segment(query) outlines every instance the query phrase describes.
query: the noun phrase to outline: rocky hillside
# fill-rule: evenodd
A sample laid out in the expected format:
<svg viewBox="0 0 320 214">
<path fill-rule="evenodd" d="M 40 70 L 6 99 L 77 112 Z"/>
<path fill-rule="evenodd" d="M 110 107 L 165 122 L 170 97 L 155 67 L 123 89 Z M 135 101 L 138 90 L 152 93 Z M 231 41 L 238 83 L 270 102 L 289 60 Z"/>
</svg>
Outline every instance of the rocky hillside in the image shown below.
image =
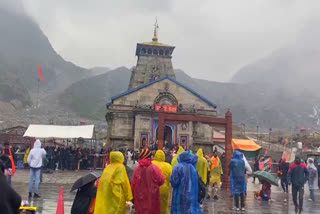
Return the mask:
<svg viewBox="0 0 320 214">
<path fill-rule="evenodd" d="M 312 118 L 310 116 L 313 112 L 313 104 L 318 102 L 317 97 L 302 93 L 298 94 L 291 93 L 285 90 L 275 89 L 261 86 L 260 84 L 250 84 L 222 83 L 196 79 L 192 78 L 180 70 L 176 70 L 176 79 L 194 89 L 217 104 L 220 116 L 222 117 L 227 108 L 232 109 L 235 123 L 245 123 L 249 126 L 254 127 L 258 124 L 265 129 L 272 127 L 281 129 L 298 126 L 316 126 L 317 121 L 316 117 Z M 74 84 L 63 93 L 60 98 L 61 103 L 67 106 L 82 116 L 86 116 L 97 119 L 104 119 L 105 105 L 111 97 L 123 91 L 127 90 L 128 83 L 130 76 L 130 71 L 125 68 L 120 68 L 101 75 L 86 79 Z"/>
<path fill-rule="evenodd" d="M 57 95 L 66 89 L 73 83 L 85 78 L 96 75 L 95 73 L 66 61 L 56 52 L 36 22 L 25 13 L 21 0 L 10 1 L 8 0 L 0 0 L 0 99 L 0 114 L 1 128 L 19 125 L 27 125 L 31 123 L 43 123 L 48 124 L 51 120 L 59 124 L 75 123 L 80 120 L 79 116 L 67 111 L 64 107 L 56 103 Z M 38 67 L 41 63 L 42 72 L 45 82 L 39 80 Z"/>
<path fill-rule="evenodd" d="M 319 62 L 320 56 L 320 44 L 312 47 L 304 46 L 306 47 L 289 46 L 279 50 L 264 58 L 256 62 L 254 62 L 246 66 L 234 75 L 232 82 L 239 83 L 260 83 L 272 87 L 283 88 L 295 92 L 320 90 L 319 82 L 320 76 L 320 71 L 319 73 L 320 66 Z"/>
<path fill-rule="evenodd" d="M 91 71 L 93 75 L 98 75 L 106 73 L 110 71 L 111 69 L 107 67 L 94 67 L 88 70 Z"/>
<path fill-rule="evenodd" d="M 284 89 L 274 88 L 257 83 L 244 84 L 230 83 L 222 83 L 196 79 L 191 78 L 182 73 L 177 73 L 177 79 L 184 83 L 191 84 L 192 87 L 199 92 L 216 103 L 218 107 L 220 115 L 224 113 L 229 108 L 232 110 L 234 118 L 233 119 L 235 123 L 244 123 L 249 126 L 254 127 L 258 125 L 266 129 L 271 127 L 274 128 L 284 129 L 292 127 L 301 126 L 313 127 L 317 125 L 316 117 L 312 119 L 309 115 L 313 113 L 313 106 L 319 103 L 317 97 L 305 92 L 294 93 Z"/>
<path fill-rule="evenodd" d="M 60 102 L 64 105 L 68 107 L 73 111 L 78 113 L 81 116 L 96 119 L 104 120 L 105 109 L 105 105 L 108 100 L 113 96 L 127 89 L 130 77 L 130 69 L 123 67 L 121 67 L 103 74 L 88 78 L 80 81 L 73 84 L 61 94 L 60 98 Z"/>
<path fill-rule="evenodd" d="M 23 7 L 19 6 L 19 10 L 12 11 L 18 1 L 0 0 L 0 121 L 9 121 L 14 125 L 33 122 L 48 123 L 52 118 L 60 123 L 72 120 L 77 116 L 104 121 L 105 105 L 111 97 L 127 89 L 131 71 L 124 67 L 119 68 L 111 71 L 107 68 L 99 67 L 89 70 L 82 68 L 64 60 L 54 49 L 38 25 L 24 13 Z M 318 127 L 320 123 L 320 101 L 318 92 L 320 88 L 319 79 L 320 40 L 315 39 L 320 37 L 319 23 L 313 23 L 303 30 L 304 34 L 299 35 L 297 42 L 280 49 L 260 60 L 243 67 L 234 77 L 231 83 L 222 83 L 191 78 L 182 71 L 176 71 L 177 80 L 187 85 L 218 104 L 219 114 L 222 115 L 228 107 L 233 111 L 234 123 L 245 123 L 249 126 L 255 127 L 258 123 L 264 129 L 273 128 L 286 129 L 290 127 Z M 45 82 L 39 81 L 38 68 L 40 63 Z M 11 2 L 9 9 L 1 7 L 1 2 Z"/>
<path fill-rule="evenodd" d="M 320 122 L 320 93 L 319 95 L 320 86 L 319 82 L 320 78 L 320 43 L 317 39 L 320 35 L 320 30 L 316 27 L 320 22 L 317 20 L 311 20 L 305 27 L 297 37 L 296 41 L 280 49 L 275 51 L 269 55 L 240 69 L 233 77 L 232 82 L 241 84 L 244 87 L 250 88 L 255 91 L 260 91 L 260 96 L 253 96 L 243 97 L 243 107 L 257 117 L 259 122 L 267 120 L 274 121 L 269 125 L 273 125 L 288 127 L 298 127 L 302 126 L 319 128 Z M 250 105 L 245 103 L 246 101 L 250 101 Z"/>
<path fill-rule="evenodd" d="M 255 62 L 253 62 L 244 67 L 237 72 L 232 79 L 232 82 L 239 83 L 256 83 L 265 85 L 271 87 L 282 88 L 294 92 L 299 92 L 306 91 L 312 93 L 320 89 L 319 79 L 320 81 L 320 41 L 315 38 L 320 38 L 320 29 L 314 26 L 319 26 L 320 20 L 313 20 L 308 23 L 297 37 L 296 41 L 274 52 Z"/>
<path fill-rule="evenodd" d="M 0 7 L 0 68 L 0 100 L 4 101 L 19 100 L 24 106 L 33 104 L 30 95 L 37 93 L 39 76 L 38 75 L 38 65 L 41 64 L 43 76 L 46 82 L 40 81 L 39 85 L 42 96 L 51 93 L 61 92 L 74 82 L 91 75 L 89 71 L 64 60 L 61 56 L 58 55 L 51 45 L 47 38 L 36 23 L 21 10 L 18 12 L 14 12 L 9 9 Z"/>
</svg>

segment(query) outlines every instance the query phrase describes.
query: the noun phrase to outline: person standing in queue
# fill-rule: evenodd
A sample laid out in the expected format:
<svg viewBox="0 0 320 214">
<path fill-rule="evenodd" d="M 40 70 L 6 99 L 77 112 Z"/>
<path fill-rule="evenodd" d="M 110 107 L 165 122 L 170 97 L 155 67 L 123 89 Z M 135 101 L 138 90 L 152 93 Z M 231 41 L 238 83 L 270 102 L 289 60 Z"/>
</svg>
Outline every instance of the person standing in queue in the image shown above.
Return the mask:
<svg viewBox="0 0 320 214">
<path fill-rule="evenodd" d="M 259 171 L 259 158 L 257 155 L 255 158 L 254 166 L 253 169 L 254 167 L 254 172 Z M 256 177 L 254 176 L 253 175 L 253 179 L 252 183 L 256 183 L 255 182 Z"/>
<path fill-rule="evenodd" d="M 30 172 L 29 189 L 29 197 L 32 197 L 33 181 L 34 179 L 35 181 L 35 185 L 34 196 L 35 198 L 39 198 L 40 197 L 39 192 L 39 188 L 40 178 L 42 163 L 43 158 L 46 156 L 46 151 L 42 148 L 41 147 L 41 141 L 38 139 L 37 139 L 34 144 L 34 146 L 31 150 L 29 154 L 28 159 L 27 161 L 30 168 Z"/>
<path fill-rule="evenodd" d="M 314 164 L 314 159 L 312 158 L 308 158 L 307 161 L 307 165 L 309 174 L 308 183 L 309 188 L 310 196 L 308 200 L 314 202 L 315 200 L 314 191 L 319 188 L 317 186 L 318 180 L 318 174 L 317 169 Z"/>
<path fill-rule="evenodd" d="M 197 152 L 198 160 L 196 168 L 198 173 L 199 179 L 199 189 L 198 200 L 201 205 L 206 195 L 206 187 L 208 176 L 207 177 L 208 171 L 208 162 L 206 158 L 205 158 L 203 154 L 203 151 L 200 147 Z"/>
<path fill-rule="evenodd" d="M 134 170 L 131 182 L 131 186 L 134 200 L 134 205 L 136 214 L 160 214 L 160 186 L 164 184 L 165 179 L 160 169 L 156 165 L 151 162 L 151 151 L 148 149 L 142 149 L 142 150 L 139 156 L 139 164 Z"/>
<path fill-rule="evenodd" d="M 160 186 L 161 214 L 170 214 L 170 208 L 169 210 L 170 200 L 170 194 L 171 188 L 170 179 L 172 172 L 172 166 L 168 163 L 165 162 L 165 153 L 161 150 L 157 150 L 154 160 L 151 162 L 160 168 L 165 179 L 165 180 L 164 184 Z"/>
<path fill-rule="evenodd" d="M 28 167 L 28 163 L 27 162 L 28 156 L 30 152 L 31 148 L 31 145 L 29 145 L 25 152 L 24 157 L 24 167 Z"/>
<path fill-rule="evenodd" d="M 295 160 L 293 164 L 292 163 L 288 171 L 288 182 L 290 186 L 292 183 L 292 196 L 295 209 L 296 214 L 297 212 L 301 213 L 302 211 L 303 206 L 304 186 L 308 179 L 309 174 L 308 171 L 306 164 L 301 162 L 301 161 L 300 157 L 296 156 Z M 299 204 L 297 201 L 297 197 L 299 193 Z"/>
<path fill-rule="evenodd" d="M 12 181 L 12 177 L 15 173 L 16 172 L 16 168 L 14 158 L 14 154 L 13 154 L 8 141 L 4 144 L 5 147 L 2 152 L 2 154 L 7 156 L 8 158 L 9 156 L 10 161 L 7 161 L 5 168 L 5 174 L 7 178 L 9 184 L 11 187 Z"/>
<path fill-rule="evenodd" d="M 199 187 L 199 177 L 197 172 L 196 167 L 198 160 L 198 156 L 191 154 L 188 150 L 178 156 L 178 164 L 173 168 L 173 172 L 170 181 L 173 188 L 173 193 L 171 207 L 171 214 L 181 214 L 179 213 L 188 214 L 200 214 L 202 213 L 198 199 Z"/>
<path fill-rule="evenodd" d="M 110 152 L 110 164 L 104 169 L 103 174 L 100 180 L 97 192 L 96 202 L 94 212 L 96 214 L 108 214 L 125 213 L 126 209 L 126 203 L 133 199 L 132 193 L 126 169 L 124 165 L 124 156 L 120 151 Z"/>
<path fill-rule="evenodd" d="M 196 168 L 199 176 L 205 185 L 206 183 L 207 185 L 207 172 L 208 162 L 206 158 L 204 158 L 203 151 L 201 147 L 200 149 L 198 149 L 197 153 L 198 159 L 197 166 Z"/>
<path fill-rule="evenodd" d="M 287 202 L 288 192 L 288 177 L 289 163 L 287 163 L 286 158 L 283 158 L 281 161 L 280 165 L 279 166 L 279 172 L 281 181 L 281 185 L 284 192 L 285 196 L 284 202 Z"/>
<path fill-rule="evenodd" d="M 235 204 L 235 208 L 238 212 L 240 209 L 239 202 L 239 198 L 240 196 L 241 206 L 241 211 L 245 211 L 245 201 L 244 203 L 245 198 L 244 195 L 246 190 L 245 169 L 245 163 L 242 157 L 242 153 L 236 150 L 233 155 L 233 158 L 229 164 L 230 174 L 230 182 L 231 192 L 234 197 Z"/>
<path fill-rule="evenodd" d="M 19 212 L 19 208 L 21 203 L 21 198 L 19 194 L 10 186 L 4 174 L 6 162 L 10 161 L 8 157 L 6 156 L 1 156 L 0 161 L 0 187 L 1 191 L 0 198 L 0 213 L 11 214 L 15 214 Z"/>
<path fill-rule="evenodd" d="M 172 167 L 176 166 L 178 163 L 178 156 L 182 153 L 186 151 L 182 148 L 184 147 L 179 146 L 179 148 L 177 152 L 177 155 L 176 153 L 172 159 L 171 163 Z"/>
<path fill-rule="evenodd" d="M 221 183 L 221 175 L 223 175 L 222 165 L 219 157 L 217 151 L 214 151 L 213 156 L 211 159 L 210 164 L 210 173 L 209 190 L 208 197 L 206 198 L 210 199 L 213 190 L 213 196 L 214 200 L 218 200 L 217 192 L 220 187 Z"/>
</svg>

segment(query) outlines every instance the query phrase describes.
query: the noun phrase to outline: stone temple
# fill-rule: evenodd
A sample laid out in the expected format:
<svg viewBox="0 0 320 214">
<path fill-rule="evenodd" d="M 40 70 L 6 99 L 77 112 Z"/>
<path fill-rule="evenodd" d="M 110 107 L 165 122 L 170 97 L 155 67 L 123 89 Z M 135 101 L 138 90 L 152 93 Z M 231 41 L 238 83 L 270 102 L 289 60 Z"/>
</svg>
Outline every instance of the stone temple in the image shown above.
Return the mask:
<svg viewBox="0 0 320 214">
<path fill-rule="evenodd" d="M 110 102 L 108 102 L 106 118 L 108 123 L 108 143 L 113 147 L 127 147 L 135 149 L 140 149 L 149 146 L 155 146 L 159 141 L 159 113 L 164 112 L 170 114 L 178 114 L 186 117 L 185 121 L 166 120 L 162 131 L 164 131 L 162 143 L 164 147 L 171 148 L 176 145 L 180 145 L 186 148 L 196 149 L 199 147 L 208 147 L 212 148 L 213 142 L 213 126 L 203 123 L 192 121 L 188 121 L 187 116 L 193 115 L 198 116 L 216 117 L 217 113 L 216 104 L 207 99 L 192 89 L 176 80 L 171 59 L 175 47 L 170 45 L 165 44 L 158 42 L 158 27 L 156 23 L 154 31 L 154 35 L 151 42 L 137 43 L 136 50 L 137 62 L 136 67 L 132 69 L 128 90 L 116 96 L 112 97 Z"/>
</svg>

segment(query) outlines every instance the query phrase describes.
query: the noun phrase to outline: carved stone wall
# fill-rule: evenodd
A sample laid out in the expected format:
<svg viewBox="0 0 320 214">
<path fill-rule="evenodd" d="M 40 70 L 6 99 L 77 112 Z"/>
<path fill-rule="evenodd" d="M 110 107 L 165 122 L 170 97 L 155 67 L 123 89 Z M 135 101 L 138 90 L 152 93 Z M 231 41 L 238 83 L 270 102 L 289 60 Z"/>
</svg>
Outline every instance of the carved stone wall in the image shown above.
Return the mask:
<svg viewBox="0 0 320 214">
<path fill-rule="evenodd" d="M 140 146 L 141 134 L 147 134 L 149 139 L 148 139 L 150 144 L 152 133 L 153 121 L 158 119 L 155 115 L 152 115 L 152 111 L 145 111 L 141 109 L 134 114 L 131 112 L 112 112 L 108 113 L 108 133 L 109 144 L 113 147 L 122 146 L 126 146 L 130 148 L 138 149 Z M 207 144 L 212 147 L 213 146 L 209 144 L 212 142 L 212 127 L 208 125 L 200 123 L 194 123 L 190 121 L 188 121 L 181 123 L 177 123 L 176 130 L 177 128 L 177 141 L 176 143 L 180 142 L 180 136 L 188 136 L 188 147 L 193 150 L 199 146 L 196 146 L 200 144 L 202 145 Z M 173 134 L 175 137 L 175 132 Z"/>
<path fill-rule="evenodd" d="M 163 77 L 168 76 L 175 78 L 175 75 L 173 69 L 171 58 L 167 58 L 158 56 L 139 56 L 138 58 L 136 67 L 132 70 L 132 72 L 129 85 L 129 89 L 134 88 L 135 88 L 141 85 L 149 82 L 155 79 L 158 79 Z"/>
<path fill-rule="evenodd" d="M 108 112 L 106 116 L 106 117 L 108 124 L 108 132 L 107 136 L 108 140 L 108 144 L 112 147 L 121 146 L 119 145 L 123 146 L 125 145 L 129 147 L 132 147 L 133 137 L 133 127 L 134 117 L 132 112 Z"/>
<path fill-rule="evenodd" d="M 124 105 L 128 106 L 133 105 L 146 105 L 153 106 L 156 99 L 161 93 L 168 93 L 173 94 L 177 101 L 178 105 L 182 104 L 183 108 L 182 109 L 186 112 L 193 113 L 201 115 L 205 115 L 216 116 L 216 109 L 206 102 L 186 89 L 180 86 L 168 79 L 164 79 L 164 80 L 151 85 L 147 87 L 141 89 L 135 92 L 122 97 L 118 99 L 114 100 L 114 105 Z"/>
<path fill-rule="evenodd" d="M 216 116 L 216 109 L 211 105 L 190 91 L 169 79 L 165 79 L 129 94 L 125 95 L 117 99 L 113 100 L 113 104 L 109 108 L 109 112 L 106 116 L 109 126 L 108 134 L 111 144 L 125 144 L 132 148 L 139 148 L 140 144 L 141 134 L 148 134 L 150 143 L 152 133 L 152 124 L 154 119 L 157 119 L 157 114 L 154 109 L 154 105 L 157 104 L 173 105 L 178 106 L 178 113 L 209 116 Z M 212 128 L 205 124 L 188 122 L 177 125 L 177 141 L 178 143 L 181 135 L 188 136 L 188 144 L 189 148 L 193 148 L 193 144 L 199 142 L 211 142 Z"/>
<path fill-rule="evenodd" d="M 178 129 L 177 133 L 178 141 L 180 140 L 180 136 L 188 136 L 188 144 L 189 148 L 192 146 L 193 142 L 193 126 L 191 121 L 186 122 L 178 124 Z"/>
<path fill-rule="evenodd" d="M 136 114 L 135 120 L 134 141 L 134 148 L 139 148 L 140 144 L 141 133 L 142 134 L 148 134 L 149 142 L 150 144 L 150 139 L 152 131 L 152 117 L 147 115 L 142 115 L 138 114 L 137 116 Z"/>
</svg>

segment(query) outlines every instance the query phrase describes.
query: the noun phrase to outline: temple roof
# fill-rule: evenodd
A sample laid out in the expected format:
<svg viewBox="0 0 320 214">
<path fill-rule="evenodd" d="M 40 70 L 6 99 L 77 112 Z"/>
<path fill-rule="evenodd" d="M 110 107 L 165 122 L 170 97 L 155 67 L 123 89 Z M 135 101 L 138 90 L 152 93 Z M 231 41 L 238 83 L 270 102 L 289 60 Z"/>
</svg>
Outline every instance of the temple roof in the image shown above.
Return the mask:
<svg viewBox="0 0 320 214">
<path fill-rule="evenodd" d="M 113 101 L 119 98 L 135 92 L 139 90 L 149 86 L 156 83 L 164 80 L 167 79 L 182 87 L 190 92 L 211 106 L 215 108 L 218 106 L 213 102 L 201 95 L 199 93 L 185 85 L 181 83 L 175 79 L 171 77 L 167 76 L 164 77 L 160 78 L 141 85 L 135 88 L 133 88 L 122 93 L 121 93 L 118 95 L 111 97 L 111 102 L 107 103 L 106 106 L 107 107 L 108 107 L 113 104 Z"/>
<path fill-rule="evenodd" d="M 154 32 L 153 37 L 151 42 L 149 42 L 137 43 L 139 44 L 153 46 L 160 46 L 169 47 L 173 47 L 173 46 L 166 44 L 160 43 L 158 40 L 158 30 L 159 26 L 157 22 L 157 18 L 156 21 L 154 25 Z"/>
<path fill-rule="evenodd" d="M 156 46 L 167 47 L 174 47 L 172 46 L 167 44 L 161 43 L 157 41 L 153 41 L 149 42 L 137 43 L 139 44 L 152 46 Z"/>
</svg>

